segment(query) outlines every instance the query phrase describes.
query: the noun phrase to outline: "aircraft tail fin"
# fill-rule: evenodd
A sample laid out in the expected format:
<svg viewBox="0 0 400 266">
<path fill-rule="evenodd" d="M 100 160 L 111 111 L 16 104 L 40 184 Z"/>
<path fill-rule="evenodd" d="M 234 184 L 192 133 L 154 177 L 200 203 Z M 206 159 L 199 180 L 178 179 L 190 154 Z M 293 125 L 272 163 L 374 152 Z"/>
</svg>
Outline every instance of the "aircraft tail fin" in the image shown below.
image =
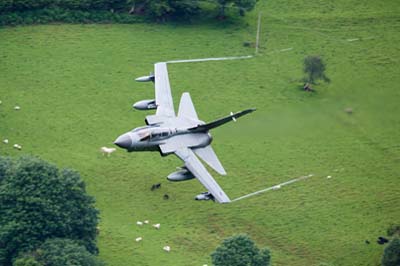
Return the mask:
<svg viewBox="0 0 400 266">
<path fill-rule="evenodd" d="M 195 127 L 191 128 L 189 128 L 190 131 L 195 132 L 205 132 L 209 130 L 220 126 L 228 122 L 232 121 L 236 121 L 236 119 L 247 114 L 252 112 L 256 110 L 255 108 L 250 108 L 252 109 L 247 109 L 240 112 L 235 113 L 225 117 L 206 124 L 199 125 Z"/>
<path fill-rule="evenodd" d="M 195 109 L 189 93 L 186 92 L 182 94 L 179 107 L 178 116 L 184 116 L 184 117 L 196 120 L 199 120 Z"/>
<path fill-rule="evenodd" d="M 193 149 L 193 150 L 196 154 L 198 156 L 204 161 L 212 168 L 217 172 L 222 175 L 226 175 L 226 172 L 222 165 L 211 146 L 212 145 L 208 145 L 208 146 L 200 148 Z"/>
</svg>

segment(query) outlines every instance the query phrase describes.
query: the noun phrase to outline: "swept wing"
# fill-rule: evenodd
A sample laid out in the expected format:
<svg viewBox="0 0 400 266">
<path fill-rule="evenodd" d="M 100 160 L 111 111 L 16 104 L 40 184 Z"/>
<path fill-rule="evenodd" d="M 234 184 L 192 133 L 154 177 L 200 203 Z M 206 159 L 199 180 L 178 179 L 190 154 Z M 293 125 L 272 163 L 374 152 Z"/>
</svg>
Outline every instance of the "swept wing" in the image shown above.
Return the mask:
<svg viewBox="0 0 400 266">
<path fill-rule="evenodd" d="M 157 107 L 156 115 L 171 117 L 175 117 L 175 113 L 174 109 L 173 102 L 167 68 L 166 62 L 160 63 L 155 63 L 155 74 L 154 72 L 155 80 L 154 78 L 155 85 L 155 99 Z"/>
<path fill-rule="evenodd" d="M 174 152 L 180 159 L 184 161 L 186 167 L 202 184 L 213 196 L 217 202 L 222 203 L 226 203 L 230 202 L 230 199 L 218 184 L 208 172 L 201 162 L 196 156 L 191 149 L 187 148 L 183 148 Z"/>
</svg>

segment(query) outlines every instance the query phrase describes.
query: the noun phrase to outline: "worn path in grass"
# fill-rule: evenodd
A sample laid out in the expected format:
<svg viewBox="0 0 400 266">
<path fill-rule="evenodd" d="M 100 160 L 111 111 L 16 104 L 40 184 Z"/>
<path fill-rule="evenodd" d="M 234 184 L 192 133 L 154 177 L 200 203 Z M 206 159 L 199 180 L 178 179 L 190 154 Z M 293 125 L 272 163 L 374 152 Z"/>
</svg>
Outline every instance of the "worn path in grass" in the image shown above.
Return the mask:
<svg viewBox="0 0 400 266">
<path fill-rule="evenodd" d="M 197 265 L 210 264 L 209 255 L 223 239 L 237 233 L 247 233 L 261 246 L 271 248 L 274 265 L 344 265 L 378 265 L 383 249 L 373 240 L 384 233 L 389 224 L 400 221 L 399 193 L 400 137 L 399 43 L 400 13 L 397 1 L 369 1 L 361 6 L 357 1 L 313 1 L 293 1 L 263 3 L 240 24 L 179 26 L 149 25 L 60 25 L 5 28 L 0 29 L 0 137 L 10 139 L 10 145 L 0 145 L 0 155 L 34 154 L 62 166 L 75 168 L 81 172 L 101 212 L 100 255 L 110 266 L 131 265 Z M 146 113 L 132 110 L 131 105 L 136 101 L 153 97 L 153 84 L 135 84 L 132 79 L 151 72 L 154 62 L 181 59 L 248 55 L 254 50 L 243 46 L 243 42 L 254 40 L 256 17 L 260 9 L 263 13 L 260 55 L 248 60 L 176 64 L 168 66 L 176 109 L 181 92 L 189 91 L 201 119 L 207 121 L 249 107 L 257 107 L 257 112 L 213 131 L 213 145 L 228 174 L 225 178 L 211 172 L 232 199 L 299 176 L 314 174 L 312 178 L 227 205 L 193 201 L 193 196 L 205 190 L 198 182 L 168 183 L 165 177 L 183 163 L 173 156 L 162 158 L 156 153 L 127 153 L 119 150 L 108 159 L 99 153 L 100 146 L 110 146 L 118 135 L 142 124 Z M 314 95 L 300 91 L 303 59 L 308 54 L 320 54 L 327 63 L 327 74 L 333 82 L 317 85 Z M 137 227 L 136 220 L 145 220 L 162 225 L 158 231 L 148 226 Z M 154 192 L 150 191 L 151 184 L 162 182 L 162 187 Z M 354 110 L 352 116 L 342 111 L 348 106 Z M 22 145 L 22 151 L 12 149 L 14 142 Z M 161 249 L 169 244 L 173 250 L 168 254 Z M 144 240 L 138 244 L 133 240 L 140 235 Z M 14 111 L 14 105 L 20 105 L 22 110 Z M 167 192 L 170 200 L 162 200 Z"/>
</svg>

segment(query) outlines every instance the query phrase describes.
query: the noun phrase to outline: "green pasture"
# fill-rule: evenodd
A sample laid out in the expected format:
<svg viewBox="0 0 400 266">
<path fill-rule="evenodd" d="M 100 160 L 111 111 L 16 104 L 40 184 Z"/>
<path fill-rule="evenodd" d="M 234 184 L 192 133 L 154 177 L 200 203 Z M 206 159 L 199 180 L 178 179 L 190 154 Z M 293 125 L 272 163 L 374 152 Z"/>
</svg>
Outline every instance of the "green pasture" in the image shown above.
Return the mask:
<svg viewBox="0 0 400 266">
<path fill-rule="evenodd" d="M 259 1 L 258 8 L 243 19 L 229 22 L 181 25 L 138 24 L 132 25 L 56 25 L 0 28 L 0 139 L 9 139 L 9 145 L 0 143 L 0 155 L 33 154 L 61 166 L 77 169 L 85 179 L 89 193 L 94 196 L 101 213 L 99 244 L 101 258 L 111 266 L 133 265 L 154 266 L 160 265 L 191 266 L 211 264 L 210 255 L 223 239 L 237 233 L 247 233 L 262 247 L 270 247 L 273 265 L 288 266 L 378 266 L 384 247 L 375 243 L 377 236 L 384 236 L 388 225 L 400 222 L 400 33 L 400 4 L 395 0 L 377 1 L 300 1 L 283 1 Z M 171 183 L 164 178 L 182 164 L 175 156 L 161 158 L 158 153 L 127 153 L 120 149 L 107 159 L 99 152 L 101 146 L 111 146 L 117 136 L 135 127 L 143 125 L 145 116 L 152 113 L 133 110 L 130 106 L 137 101 L 154 97 L 153 84 L 134 83 L 134 78 L 153 72 L 153 63 L 167 60 L 244 55 L 252 54 L 254 49 L 242 46 L 244 42 L 254 41 L 258 10 L 263 12 L 260 53 L 254 58 L 245 60 L 168 65 L 176 110 L 182 92 L 190 92 L 200 118 L 207 121 L 250 107 L 256 107 L 258 111 L 213 131 L 213 146 L 229 175 L 221 176 L 209 170 L 232 199 L 303 175 L 314 174 L 311 178 L 285 187 L 226 205 L 193 201 L 194 196 L 205 190 L 198 181 Z M 332 83 L 315 85 L 316 94 L 301 91 L 302 61 L 306 55 L 321 54 L 327 65 L 327 74 Z M 148 225 L 139 228 L 135 222 L 147 219 L 162 226 L 158 231 Z M 153 183 L 162 183 L 160 190 L 149 191 Z M 15 142 L 23 146 L 21 152 L 11 148 Z M 161 249 L 170 244 L 172 251 L 168 254 Z M 344 113 L 344 108 L 353 108 L 353 114 Z M 137 244 L 134 239 L 140 236 L 145 240 Z M 163 194 L 169 194 L 170 200 L 163 200 Z M 13 109 L 17 104 L 22 108 L 18 112 Z"/>
</svg>

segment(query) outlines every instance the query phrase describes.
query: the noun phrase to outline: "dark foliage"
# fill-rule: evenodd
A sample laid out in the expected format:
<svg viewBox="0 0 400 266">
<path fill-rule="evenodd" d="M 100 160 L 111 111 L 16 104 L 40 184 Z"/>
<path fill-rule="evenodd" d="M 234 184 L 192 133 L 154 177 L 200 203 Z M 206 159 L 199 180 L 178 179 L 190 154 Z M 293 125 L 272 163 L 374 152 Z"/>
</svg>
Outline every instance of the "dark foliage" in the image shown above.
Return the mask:
<svg viewBox="0 0 400 266">
<path fill-rule="evenodd" d="M 394 238 L 385 249 L 384 252 L 382 259 L 382 266 L 399 266 L 400 264 L 400 239 L 398 238 Z"/>
<path fill-rule="evenodd" d="M 325 64 L 320 56 L 307 56 L 304 60 L 304 72 L 306 75 L 305 82 L 312 83 L 310 84 L 315 84 L 315 80 L 321 79 L 327 82 L 330 82 L 329 78 L 325 75 L 325 71 L 326 67 Z"/>
<path fill-rule="evenodd" d="M 240 16 L 244 16 L 246 12 L 253 10 L 258 0 L 217 0 L 215 1 L 218 5 L 219 9 L 219 13 L 218 17 L 221 18 L 225 18 L 226 14 L 226 9 L 232 7 L 238 10 L 238 12 Z"/>
<path fill-rule="evenodd" d="M 25 254 L 19 258 L 14 262 L 14 266 L 53 266 L 68 265 L 91 266 L 103 266 L 104 264 L 94 255 L 87 251 L 85 247 L 71 240 L 67 239 L 49 239 L 44 242 L 36 251 Z"/>
<path fill-rule="evenodd" d="M 118 13 L 109 11 L 97 10 L 81 11 L 83 10 L 72 10 L 57 8 L 49 9 L 43 9 L 28 11 L 24 11 L 0 14 L 0 25 L 4 26 L 7 25 L 19 25 L 23 24 L 27 25 L 32 24 L 44 24 L 56 22 L 65 23 L 123 23 L 127 24 L 136 23 L 144 20 L 140 17 L 131 15 L 127 13 Z"/>
<path fill-rule="evenodd" d="M 40 24 L 57 22 L 66 23 L 135 23 L 147 20 L 162 22 L 170 20 L 183 20 L 185 21 L 192 20 L 196 15 L 210 13 L 209 9 L 201 10 L 199 0 L 181 1 L 183 0 L 56 0 L 0 0 L 0 25 Z M 219 10 L 219 17 L 225 17 L 225 8 L 235 8 L 241 16 L 255 7 L 257 0 L 211 0 L 207 3 L 214 4 Z"/>
<path fill-rule="evenodd" d="M 214 266 L 244 266 L 242 265 L 251 266 L 270 266 L 270 253 L 268 249 L 264 249 L 260 250 L 250 238 L 246 235 L 238 235 L 224 240 L 222 244 L 211 254 L 212 262 Z"/>
<path fill-rule="evenodd" d="M 0 157 L 0 173 L 4 173 L 0 185 L 0 265 L 11 265 L 12 260 L 22 253 L 34 250 L 48 238 L 70 238 L 85 246 L 88 251 L 95 254 L 97 250 L 95 243 L 96 227 L 98 220 L 98 211 L 93 207 L 94 199 L 86 194 L 85 185 L 76 171 L 67 169 L 59 170 L 57 167 L 35 157 L 24 157 L 14 160 L 8 158 Z"/>
</svg>

